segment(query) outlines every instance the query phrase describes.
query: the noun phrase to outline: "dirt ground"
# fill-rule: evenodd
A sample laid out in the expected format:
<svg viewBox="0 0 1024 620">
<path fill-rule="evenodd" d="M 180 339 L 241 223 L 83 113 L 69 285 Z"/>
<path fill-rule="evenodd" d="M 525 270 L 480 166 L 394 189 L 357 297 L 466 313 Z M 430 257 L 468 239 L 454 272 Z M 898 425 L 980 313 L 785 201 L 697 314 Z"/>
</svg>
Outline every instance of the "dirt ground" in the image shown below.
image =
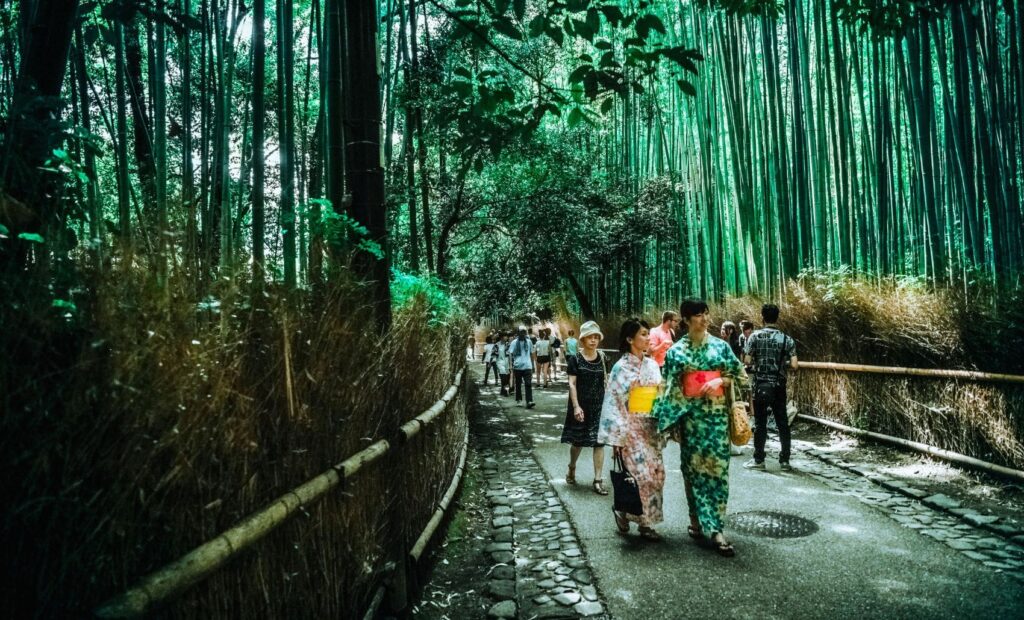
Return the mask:
<svg viewBox="0 0 1024 620">
<path fill-rule="evenodd" d="M 441 543 L 434 546 L 428 561 L 431 570 L 422 579 L 424 586 L 419 600 L 412 609 L 412 618 L 426 620 L 457 620 L 486 617 L 487 609 L 481 590 L 487 582 L 486 577 L 492 568 L 483 549 L 490 541 L 490 508 L 486 500 L 480 465 L 478 436 L 471 434 L 467 463 L 461 489 L 453 505 L 452 517 L 445 533 L 438 532 Z M 474 384 L 469 414 L 472 425 L 477 401 L 477 394 Z"/>
</svg>

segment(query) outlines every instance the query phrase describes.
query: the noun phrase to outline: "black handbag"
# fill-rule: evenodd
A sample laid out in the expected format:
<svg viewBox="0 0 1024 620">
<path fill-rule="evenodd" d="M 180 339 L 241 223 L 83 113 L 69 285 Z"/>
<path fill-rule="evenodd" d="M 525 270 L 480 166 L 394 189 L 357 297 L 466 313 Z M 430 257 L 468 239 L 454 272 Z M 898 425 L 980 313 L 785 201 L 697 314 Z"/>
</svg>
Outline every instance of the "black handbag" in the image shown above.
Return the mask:
<svg viewBox="0 0 1024 620">
<path fill-rule="evenodd" d="M 616 467 L 610 472 L 610 476 L 613 488 L 613 506 L 615 511 L 639 516 L 644 514 L 637 481 L 627 468 L 621 456 L 617 455 L 614 460 Z"/>
</svg>

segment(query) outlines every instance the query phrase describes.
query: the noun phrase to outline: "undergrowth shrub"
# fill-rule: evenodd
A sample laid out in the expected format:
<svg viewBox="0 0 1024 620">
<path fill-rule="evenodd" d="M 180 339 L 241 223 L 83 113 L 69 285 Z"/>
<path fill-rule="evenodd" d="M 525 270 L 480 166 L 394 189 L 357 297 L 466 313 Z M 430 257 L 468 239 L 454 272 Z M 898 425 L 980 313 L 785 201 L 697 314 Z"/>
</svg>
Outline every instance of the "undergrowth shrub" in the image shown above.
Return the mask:
<svg viewBox="0 0 1024 620">
<path fill-rule="evenodd" d="M 397 428 L 441 398 L 462 366 L 465 325 L 442 292 L 407 286 L 388 332 L 379 335 L 360 284 L 339 276 L 321 299 L 268 287 L 260 293 L 224 279 L 210 298 L 196 305 L 184 280 L 173 277 L 164 289 L 155 289 L 146 273 L 125 268 L 96 277 L 71 307 L 5 307 L 2 349 L 11 353 L 2 366 L 0 442 L 4 463 L 3 617 L 78 617 L 291 489 L 381 438 L 393 438 Z M 372 465 L 306 513 L 289 521 L 257 546 L 156 614 L 171 617 L 285 617 L 302 608 L 304 617 L 353 617 L 361 614 L 398 542 L 410 544 L 428 520 L 452 476 L 466 426 L 461 396 L 435 425 L 381 463 Z"/>
</svg>

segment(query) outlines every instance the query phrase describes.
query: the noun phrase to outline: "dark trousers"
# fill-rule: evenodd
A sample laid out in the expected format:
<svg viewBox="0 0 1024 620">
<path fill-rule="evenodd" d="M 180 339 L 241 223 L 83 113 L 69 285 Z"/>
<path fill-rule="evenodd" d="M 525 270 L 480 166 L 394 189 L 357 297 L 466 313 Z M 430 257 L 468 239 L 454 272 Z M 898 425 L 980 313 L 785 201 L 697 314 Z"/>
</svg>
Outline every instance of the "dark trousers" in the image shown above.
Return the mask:
<svg viewBox="0 0 1024 620">
<path fill-rule="evenodd" d="M 515 398 L 518 403 L 522 398 L 522 386 L 525 382 L 525 394 L 527 403 L 533 403 L 532 392 L 532 370 L 522 370 L 514 369 L 513 373 L 515 385 Z"/>
<path fill-rule="evenodd" d="M 507 395 L 510 387 L 510 374 L 500 374 L 501 388 L 501 395 Z"/>
<path fill-rule="evenodd" d="M 773 413 L 780 440 L 781 448 L 779 459 L 780 463 L 789 462 L 791 438 L 786 408 L 786 388 L 784 384 L 774 389 L 774 397 L 770 398 L 758 397 L 758 387 L 754 386 L 754 415 L 755 419 L 754 440 L 755 449 L 753 457 L 755 462 L 763 462 L 765 458 L 765 447 L 767 436 L 767 424 L 769 411 Z"/>
<path fill-rule="evenodd" d="M 485 364 L 485 370 L 484 385 L 486 385 L 491 373 L 492 368 L 495 379 L 496 383 L 499 381 L 499 375 L 498 370 L 497 363 L 492 361 Z"/>
</svg>

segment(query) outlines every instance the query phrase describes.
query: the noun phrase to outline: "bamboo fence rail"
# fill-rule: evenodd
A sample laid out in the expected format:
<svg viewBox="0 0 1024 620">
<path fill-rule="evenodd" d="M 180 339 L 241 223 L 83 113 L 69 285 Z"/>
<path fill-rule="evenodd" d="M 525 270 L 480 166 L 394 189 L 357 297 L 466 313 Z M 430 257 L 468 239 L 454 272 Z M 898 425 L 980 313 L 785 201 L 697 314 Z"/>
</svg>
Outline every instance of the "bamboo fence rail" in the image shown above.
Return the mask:
<svg viewBox="0 0 1024 620">
<path fill-rule="evenodd" d="M 972 381 L 1006 382 L 1024 384 L 1024 376 L 1017 375 L 961 370 L 924 369 L 919 368 L 875 366 L 869 365 L 826 362 L 812 362 L 798 361 L 798 369 L 832 370 L 843 372 L 857 372 L 881 374 L 957 379 Z"/>
<path fill-rule="evenodd" d="M 242 551 L 259 541 L 294 514 L 320 499 L 345 480 L 354 476 L 360 469 L 382 457 L 398 445 L 394 442 L 380 440 L 283 495 L 223 533 L 197 547 L 182 557 L 145 577 L 134 587 L 100 606 L 95 612 L 100 618 L 123 618 L 143 616 L 154 605 L 169 599 L 209 576 Z M 457 373 L 454 383 L 438 401 L 426 411 L 401 427 L 400 432 L 407 441 L 440 415 L 458 392 L 465 372 L 465 367 Z M 461 475 L 467 450 L 464 446 L 457 474 Z M 451 487 L 445 497 L 450 502 L 449 494 L 454 495 Z"/>
<path fill-rule="evenodd" d="M 1024 482 L 1024 471 L 1020 471 L 926 444 L 853 427 L 822 418 L 799 413 L 798 418 L 814 422 L 850 434 L 861 437 L 865 437 L 897 446 L 914 450 L 947 461 L 963 465 L 974 469 L 996 474 Z"/>
<path fill-rule="evenodd" d="M 991 473 L 1018 480 L 1024 480 L 1024 471 L 1013 469 L 919 442 L 856 428 L 830 420 L 800 413 L 797 417 L 851 434 L 914 450 L 944 460 Z M 976 371 L 890 367 L 856 364 L 825 362 L 810 362 L 798 361 L 798 369 L 827 370 L 838 372 L 852 372 L 880 374 L 898 376 L 912 376 L 937 379 L 953 379 L 980 382 L 1001 382 L 1019 384 L 1024 384 L 1024 376 L 998 373 L 991 373 Z"/>
</svg>

